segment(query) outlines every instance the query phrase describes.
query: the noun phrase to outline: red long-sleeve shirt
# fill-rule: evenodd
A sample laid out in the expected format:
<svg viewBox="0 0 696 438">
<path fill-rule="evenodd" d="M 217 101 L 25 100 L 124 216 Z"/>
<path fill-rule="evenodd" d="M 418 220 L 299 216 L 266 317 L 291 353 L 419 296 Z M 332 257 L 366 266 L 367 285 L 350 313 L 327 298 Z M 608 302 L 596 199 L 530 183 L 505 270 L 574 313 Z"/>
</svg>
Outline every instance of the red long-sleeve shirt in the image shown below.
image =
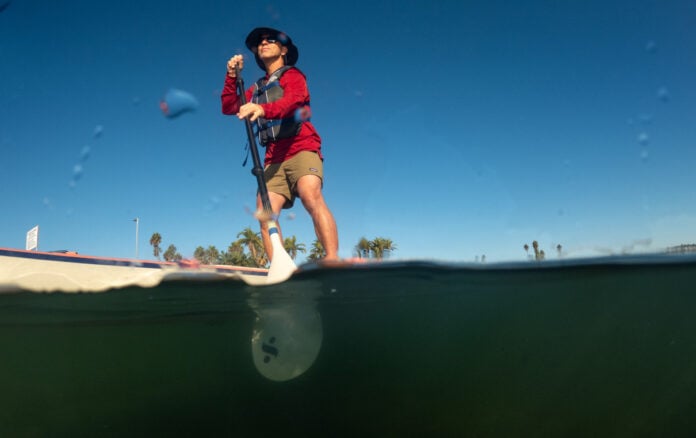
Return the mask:
<svg viewBox="0 0 696 438">
<path fill-rule="evenodd" d="M 283 90 L 283 97 L 273 102 L 261 104 L 265 114 L 264 119 L 280 119 L 293 116 L 297 109 L 309 103 L 310 99 L 305 77 L 296 69 L 290 69 L 280 77 L 279 83 Z M 311 122 L 306 121 L 302 123 L 300 131 L 296 136 L 277 140 L 266 145 L 265 164 L 284 162 L 300 151 L 313 151 L 323 158 L 321 154 L 321 139 Z M 226 76 L 224 88 L 221 97 L 223 114 L 230 115 L 237 114 L 240 106 L 240 101 L 237 91 L 235 79 Z M 246 91 L 247 101 L 251 101 L 254 85 Z"/>
</svg>

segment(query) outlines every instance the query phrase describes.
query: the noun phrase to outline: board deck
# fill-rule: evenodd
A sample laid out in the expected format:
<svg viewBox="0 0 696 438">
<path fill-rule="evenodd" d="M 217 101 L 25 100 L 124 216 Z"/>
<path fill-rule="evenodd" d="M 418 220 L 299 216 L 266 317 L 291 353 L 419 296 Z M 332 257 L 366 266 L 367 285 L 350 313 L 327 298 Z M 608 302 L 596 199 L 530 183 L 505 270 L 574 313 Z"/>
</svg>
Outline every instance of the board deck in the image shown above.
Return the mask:
<svg viewBox="0 0 696 438">
<path fill-rule="evenodd" d="M 45 252 L 0 248 L 0 289 L 5 291 L 17 289 L 39 292 L 97 292 L 130 286 L 153 287 L 166 280 L 184 279 L 189 280 L 206 280 L 219 278 L 238 279 L 250 285 L 264 284 L 268 270 L 264 269 L 221 265 L 202 265 L 196 262 L 185 261 L 180 263 L 86 256 L 72 253 Z"/>
</svg>

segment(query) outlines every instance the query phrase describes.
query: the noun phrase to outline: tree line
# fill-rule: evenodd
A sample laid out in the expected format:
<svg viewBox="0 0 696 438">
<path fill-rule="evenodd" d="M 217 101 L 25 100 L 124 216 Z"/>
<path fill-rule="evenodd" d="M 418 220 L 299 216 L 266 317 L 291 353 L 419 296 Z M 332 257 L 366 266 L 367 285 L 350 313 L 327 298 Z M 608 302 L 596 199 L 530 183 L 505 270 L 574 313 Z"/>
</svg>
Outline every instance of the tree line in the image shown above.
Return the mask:
<svg viewBox="0 0 696 438">
<path fill-rule="evenodd" d="M 538 261 L 542 261 L 546 260 L 546 255 L 544 250 L 540 250 L 538 242 L 536 240 L 532 242 L 533 256 L 529 254 L 529 245 L 525 243 L 523 247 L 527 255 L 528 259 Z M 563 248 L 561 244 L 556 245 L 556 250 L 559 258 L 563 257 Z"/>
<path fill-rule="evenodd" d="M 220 251 L 213 244 L 207 247 L 199 246 L 194 250 L 193 258 L 203 264 L 210 264 L 229 265 L 249 267 L 268 267 L 269 261 L 264 249 L 260 233 L 248 227 L 237 234 L 237 240 L 231 242 L 226 251 Z M 390 239 L 382 237 L 376 237 L 372 240 L 362 237 L 354 248 L 355 255 L 360 258 L 380 260 L 392 254 L 397 248 L 394 242 Z M 296 235 L 284 238 L 283 246 L 293 261 L 300 253 L 304 254 L 308 253 L 307 260 L 316 261 L 321 259 L 327 254 L 318 239 L 314 240 L 309 248 L 303 243 L 297 241 Z M 149 242 L 153 249 L 153 256 L 159 260 L 163 259 L 170 262 L 176 262 L 184 259 L 174 244 L 170 244 L 163 252 L 162 247 L 162 235 L 156 231 L 151 237 Z"/>
</svg>

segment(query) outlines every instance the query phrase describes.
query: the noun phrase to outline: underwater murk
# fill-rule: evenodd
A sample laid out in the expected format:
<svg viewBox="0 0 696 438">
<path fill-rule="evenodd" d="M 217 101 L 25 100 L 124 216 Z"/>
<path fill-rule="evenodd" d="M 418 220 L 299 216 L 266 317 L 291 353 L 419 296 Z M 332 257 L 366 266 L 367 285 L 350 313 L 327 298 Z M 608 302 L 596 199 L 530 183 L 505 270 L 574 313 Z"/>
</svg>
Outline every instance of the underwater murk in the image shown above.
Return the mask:
<svg viewBox="0 0 696 438">
<path fill-rule="evenodd" d="M 338 268 L 307 266 L 285 283 L 254 288 L 239 281 L 166 281 L 155 288 L 126 288 L 99 293 L 38 293 L 5 289 L 0 295 L 0 436 L 670 436 L 694 436 L 696 404 L 696 258 L 685 256 L 644 256 L 542 263 L 457 265 L 420 262 L 397 262 Z"/>
</svg>

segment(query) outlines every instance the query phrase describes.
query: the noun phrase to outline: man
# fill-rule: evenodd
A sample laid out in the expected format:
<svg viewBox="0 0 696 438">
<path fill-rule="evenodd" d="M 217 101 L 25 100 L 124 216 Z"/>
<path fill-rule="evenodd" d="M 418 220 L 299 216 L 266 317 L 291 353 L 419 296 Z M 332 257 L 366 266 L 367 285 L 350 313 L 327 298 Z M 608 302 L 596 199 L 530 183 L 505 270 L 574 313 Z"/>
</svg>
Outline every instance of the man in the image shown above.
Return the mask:
<svg viewBox="0 0 696 438">
<path fill-rule="evenodd" d="M 254 54 L 257 65 L 267 74 L 246 91 L 247 104 L 241 106 L 236 87 L 236 69 L 243 69 L 243 57 L 239 53 L 230 58 L 227 64 L 227 74 L 222 95 L 222 112 L 227 115 L 236 114 L 241 121 L 247 117 L 257 124 L 259 141 L 266 148 L 264 173 L 273 214 L 278 217 L 282 208 L 290 208 L 298 196 L 313 221 L 315 232 L 326 253 L 325 260 L 337 260 L 338 242 L 337 230 L 334 218 L 322 195 L 323 175 L 323 157 L 321 153 L 321 139 L 309 119 L 309 94 L 304 74 L 294 66 L 299 56 L 298 49 L 287 34 L 272 28 L 263 27 L 252 30 L 245 42 L 248 49 Z M 272 247 L 266 221 L 260 219 L 262 239 L 267 255 L 272 259 Z M 257 196 L 257 211 L 262 211 L 261 198 Z"/>
</svg>

